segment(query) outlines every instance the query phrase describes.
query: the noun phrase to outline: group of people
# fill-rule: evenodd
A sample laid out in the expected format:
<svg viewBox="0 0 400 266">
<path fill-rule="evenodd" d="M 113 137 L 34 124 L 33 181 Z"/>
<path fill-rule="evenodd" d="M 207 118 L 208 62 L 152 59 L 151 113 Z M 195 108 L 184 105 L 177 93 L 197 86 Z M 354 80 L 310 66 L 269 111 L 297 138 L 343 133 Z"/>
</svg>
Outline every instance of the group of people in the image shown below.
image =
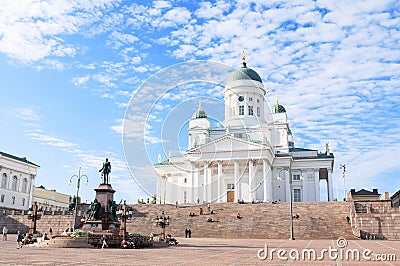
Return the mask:
<svg viewBox="0 0 400 266">
<path fill-rule="evenodd" d="M 30 234 L 22 234 L 19 230 L 17 233 L 17 249 L 22 248 L 23 243 L 24 244 L 29 244 L 31 241 L 32 243 L 32 235 Z M 3 237 L 3 241 L 7 241 L 8 230 L 4 225 L 2 231 Z"/>
<path fill-rule="evenodd" d="M 186 228 L 185 231 L 185 238 L 191 238 L 191 233 L 192 235 L 191 229 Z"/>
</svg>

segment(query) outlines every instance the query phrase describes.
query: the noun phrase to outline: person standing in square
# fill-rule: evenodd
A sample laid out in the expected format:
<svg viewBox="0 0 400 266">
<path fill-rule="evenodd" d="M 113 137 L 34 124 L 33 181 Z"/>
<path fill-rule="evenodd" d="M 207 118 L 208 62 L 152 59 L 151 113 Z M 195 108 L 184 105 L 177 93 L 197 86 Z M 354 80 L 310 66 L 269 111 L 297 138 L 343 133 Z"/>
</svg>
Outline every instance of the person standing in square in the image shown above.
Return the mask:
<svg viewBox="0 0 400 266">
<path fill-rule="evenodd" d="M 3 241 L 7 241 L 7 236 L 8 230 L 4 225 L 3 229 L 2 234 L 3 232 Z"/>
</svg>

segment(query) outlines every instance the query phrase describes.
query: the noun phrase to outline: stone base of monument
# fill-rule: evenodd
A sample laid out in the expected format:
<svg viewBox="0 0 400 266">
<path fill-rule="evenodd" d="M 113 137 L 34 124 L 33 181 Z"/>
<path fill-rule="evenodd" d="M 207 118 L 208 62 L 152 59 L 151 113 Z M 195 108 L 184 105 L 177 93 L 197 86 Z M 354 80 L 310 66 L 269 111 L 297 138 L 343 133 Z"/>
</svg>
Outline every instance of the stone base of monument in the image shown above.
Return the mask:
<svg viewBox="0 0 400 266">
<path fill-rule="evenodd" d="M 114 190 L 110 184 L 100 184 L 97 188 L 93 189 L 96 191 L 96 197 L 97 201 L 101 203 L 102 206 L 107 206 L 107 205 L 109 201 L 113 201 L 113 196 L 116 191 Z"/>
<path fill-rule="evenodd" d="M 114 222 L 110 221 L 106 222 L 98 220 L 95 220 L 91 221 L 85 221 L 81 229 L 83 231 L 89 231 L 99 233 L 104 231 L 104 233 L 106 233 L 110 231 L 110 230 L 115 231 L 113 230 L 117 231 L 117 235 L 119 233 L 120 223 L 121 222 Z"/>
<path fill-rule="evenodd" d="M 63 237 L 55 238 L 48 240 L 39 240 L 36 243 L 28 245 L 29 247 L 48 248 L 93 248 L 93 245 L 89 244 L 88 237 L 86 236 L 84 237 L 80 237 L 76 238 L 70 237 Z"/>
</svg>

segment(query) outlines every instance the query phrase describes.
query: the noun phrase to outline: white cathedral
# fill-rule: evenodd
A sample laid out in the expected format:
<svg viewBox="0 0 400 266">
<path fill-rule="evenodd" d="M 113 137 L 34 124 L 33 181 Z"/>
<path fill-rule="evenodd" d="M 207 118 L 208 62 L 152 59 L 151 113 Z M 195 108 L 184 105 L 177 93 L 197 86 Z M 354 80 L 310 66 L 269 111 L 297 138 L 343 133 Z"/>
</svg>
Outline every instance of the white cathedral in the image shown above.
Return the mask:
<svg viewBox="0 0 400 266">
<path fill-rule="evenodd" d="M 222 123 L 223 127 L 211 128 L 207 115 L 202 109 L 200 103 L 198 109 L 193 115 L 189 122 L 188 135 L 188 147 L 185 154 L 178 156 L 170 156 L 163 162 L 160 155 L 158 161 L 154 166 L 157 173 L 157 203 L 178 203 L 183 204 L 205 202 L 212 203 L 245 201 L 246 202 L 307 202 L 320 201 L 320 182 L 326 182 L 328 201 L 333 201 L 333 189 L 332 174 L 334 162 L 334 156 L 329 150 L 328 144 L 325 152 L 318 152 L 317 150 L 295 147 L 284 106 L 280 105 L 277 98 L 275 105 L 271 109 L 267 108 L 265 98 L 266 92 L 261 78 L 258 73 L 246 65 L 245 57 L 243 57 L 243 66 L 231 73 L 228 78 L 223 92 L 225 104 L 225 118 Z"/>
</svg>

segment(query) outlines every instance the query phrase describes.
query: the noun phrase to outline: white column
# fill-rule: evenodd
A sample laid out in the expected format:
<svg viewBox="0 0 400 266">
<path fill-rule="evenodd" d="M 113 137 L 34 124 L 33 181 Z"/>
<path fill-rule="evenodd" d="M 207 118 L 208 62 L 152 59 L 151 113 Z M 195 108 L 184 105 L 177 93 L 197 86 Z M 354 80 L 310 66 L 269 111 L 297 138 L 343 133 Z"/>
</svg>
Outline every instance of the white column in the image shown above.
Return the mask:
<svg viewBox="0 0 400 266">
<path fill-rule="evenodd" d="M 249 192 L 249 202 L 252 202 L 250 201 L 255 200 L 254 197 L 254 192 L 252 191 L 253 187 L 252 188 L 253 174 L 253 160 L 249 160 L 248 165 L 249 169 L 248 174 Z"/>
<path fill-rule="evenodd" d="M 222 167 L 222 161 L 219 160 L 218 163 L 218 169 L 217 184 L 218 182 L 217 187 L 217 202 L 222 202 L 221 187 L 221 183 Z"/>
<path fill-rule="evenodd" d="M 203 186 L 203 201 L 206 202 L 208 201 L 207 196 L 207 191 L 208 175 L 208 162 L 204 162 L 204 169 Z"/>
<path fill-rule="evenodd" d="M 240 188 L 239 171 L 239 164 L 238 160 L 234 160 L 234 170 L 235 190 L 235 201 L 236 203 L 239 199 L 240 201 Z"/>
<path fill-rule="evenodd" d="M 285 198 L 285 202 L 289 202 L 290 200 L 291 194 L 289 193 L 292 193 L 290 183 L 291 173 L 290 169 L 287 171 L 283 171 L 283 172 L 285 176 L 285 189 L 286 193 Z"/>
<path fill-rule="evenodd" d="M 314 169 L 314 176 L 315 180 L 314 178 L 315 184 L 314 182 L 315 186 L 315 201 L 318 202 L 320 201 L 320 192 L 319 175 L 319 168 L 315 168 L 317 169 Z"/>
<path fill-rule="evenodd" d="M 333 186 L 332 173 L 332 169 L 330 168 L 327 169 L 328 175 L 327 185 L 328 187 L 328 201 L 333 201 L 334 197 L 333 199 Z"/>
<path fill-rule="evenodd" d="M 195 197 L 195 166 L 193 162 L 191 162 L 191 200 L 189 202 L 193 203 L 197 202 L 197 199 Z"/>
<path fill-rule="evenodd" d="M 269 162 L 265 159 L 263 159 L 263 169 L 264 187 L 264 199 L 263 201 L 265 202 L 269 201 L 270 203 L 272 200 L 272 173 L 271 168 Z"/>
<path fill-rule="evenodd" d="M 263 159 L 263 202 L 266 202 L 267 200 L 267 170 L 266 161 L 267 160 Z"/>
<path fill-rule="evenodd" d="M 303 177 L 302 186 L 302 200 L 303 202 L 307 202 L 309 201 L 308 197 L 308 193 L 307 188 L 308 190 L 307 183 L 307 172 L 302 169 L 301 170 L 301 176 Z M 305 177 L 304 175 L 305 173 Z"/>
</svg>

